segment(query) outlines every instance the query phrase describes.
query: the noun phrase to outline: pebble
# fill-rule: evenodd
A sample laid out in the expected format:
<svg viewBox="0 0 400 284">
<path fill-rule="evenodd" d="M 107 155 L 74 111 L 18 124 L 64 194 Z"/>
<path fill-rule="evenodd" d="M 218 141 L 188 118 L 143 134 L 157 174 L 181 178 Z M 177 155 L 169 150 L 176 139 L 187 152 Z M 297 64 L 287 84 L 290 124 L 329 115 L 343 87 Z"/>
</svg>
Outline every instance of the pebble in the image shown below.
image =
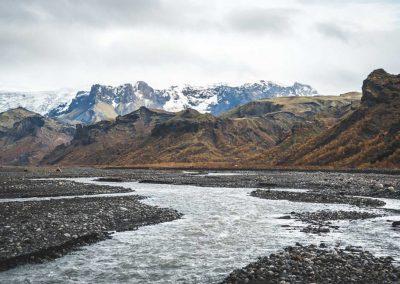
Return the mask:
<svg viewBox="0 0 400 284">
<path fill-rule="evenodd" d="M 400 227 L 400 221 L 395 221 L 392 223 L 392 227 Z"/>
</svg>

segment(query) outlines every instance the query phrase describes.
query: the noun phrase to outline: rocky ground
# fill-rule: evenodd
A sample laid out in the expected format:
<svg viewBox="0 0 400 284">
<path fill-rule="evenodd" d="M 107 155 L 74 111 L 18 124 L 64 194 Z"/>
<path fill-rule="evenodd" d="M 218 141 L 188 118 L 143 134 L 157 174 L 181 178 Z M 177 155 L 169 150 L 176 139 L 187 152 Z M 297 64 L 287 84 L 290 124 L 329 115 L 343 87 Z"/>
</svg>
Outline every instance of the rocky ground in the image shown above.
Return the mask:
<svg viewBox="0 0 400 284">
<path fill-rule="evenodd" d="M 61 172 L 56 168 L 20 168 L 0 167 L 0 175 L 44 178 L 45 177 L 116 177 L 125 180 L 145 181 L 157 183 L 184 184 L 203 186 L 230 187 L 263 188 L 300 188 L 311 189 L 318 192 L 325 192 L 327 193 L 390 198 L 400 198 L 400 173 L 395 171 L 389 172 L 338 172 L 316 171 L 234 171 L 238 175 L 220 176 L 203 176 L 207 172 L 199 171 L 193 171 L 187 172 L 179 170 L 152 170 L 108 169 L 86 168 L 61 168 Z"/>
<path fill-rule="evenodd" d="M 291 214 L 294 218 L 299 220 L 303 222 L 314 224 L 318 224 L 322 222 L 328 222 L 338 220 L 351 220 L 366 219 L 380 217 L 383 215 L 369 212 L 349 211 L 342 211 L 344 210 L 337 211 L 321 210 L 314 212 L 304 212 L 298 213 L 294 212 Z"/>
<path fill-rule="evenodd" d="M 10 202 L 0 202 L 0 271 L 7 269 L 22 263 L 37 262 L 58 257 L 79 246 L 102 240 L 110 236 L 109 231 L 119 231 L 134 230 L 138 227 L 162 222 L 171 221 L 181 217 L 180 213 L 172 209 L 160 208 L 143 204 L 140 196 L 126 196 L 122 197 L 97 197 L 43 200 L 38 201 Z M 113 188 L 106 186 L 85 185 L 69 182 L 57 182 L 31 181 L 24 179 L 18 181 L 13 178 L 3 185 L 2 197 L 52 196 L 78 194 L 108 193 L 126 191 L 121 188 Z"/>
<path fill-rule="evenodd" d="M 300 188 L 311 189 L 319 192 L 323 191 L 328 193 L 352 195 L 393 198 L 400 198 L 400 172 L 348 172 L 306 171 L 234 171 L 238 175 L 220 176 L 210 176 L 204 177 L 205 171 L 193 171 L 187 172 L 179 170 L 153 170 L 149 169 L 143 170 L 83 168 L 30 168 L 0 167 L 0 175 L 32 177 L 42 178 L 47 177 L 116 177 L 128 181 L 148 181 L 160 183 L 179 184 L 186 184 L 202 186 L 233 187 L 274 188 L 278 187 L 283 188 Z"/>
<path fill-rule="evenodd" d="M 259 189 L 251 192 L 251 196 L 257 197 L 265 199 L 278 200 L 287 200 L 295 202 L 325 203 L 346 204 L 354 205 L 362 207 L 369 206 L 377 207 L 378 206 L 384 206 L 385 202 L 375 199 L 366 198 L 350 196 L 342 195 L 337 195 L 332 193 L 326 194 L 322 193 L 306 192 L 308 193 L 294 192 L 281 191 L 273 190 L 261 190 Z"/>
<path fill-rule="evenodd" d="M 58 180 L 31 180 L 27 178 L 20 178 L 4 176 L 0 176 L 0 198 L 17 198 L 40 197 L 49 197 L 83 195 L 87 195 L 111 193 L 119 193 L 130 192 L 131 190 L 122 187 L 100 186 L 77 183 L 72 181 Z"/>
<path fill-rule="evenodd" d="M 298 245 L 294 247 L 287 247 L 284 250 L 266 257 L 261 258 L 257 261 L 241 269 L 233 271 L 222 283 L 251 283 L 255 284 L 268 283 L 278 283 L 282 284 L 289 283 L 399 283 L 400 279 L 400 269 L 392 264 L 393 260 L 389 257 L 376 257 L 367 251 L 356 248 L 349 247 L 345 249 L 335 248 L 319 248 L 314 245 L 304 246 Z"/>
<path fill-rule="evenodd" d="M 0 167 L 0 200 L 6 198 L 88 195 L 102 193 L 118 193 L 130 191 L 121 187 L 85 185 L 69 181 L 52 180 L 31 180 L 37 178 L 99 177 L 99 181 L 108 182 L 133 181 L 143 182 L 205 186 L 260 188 L 251 194 L 256 197 L 307 202 L 341 203 L 367 207 L 383 206 L 384 202 L 367 198 L 347 196 L 352 195 L 372 197 L 400 198 L 400 176 L 392 173 L 341 173 L 335 172 L 239 171 L 234 175 L 215 175 L 209 176 L 204 172 L 191 172 L 179 171 L 79 168 L 10 168 Z M 108 231 L 132 230 L 139 226 L 173 220 L 180 217 L 179 213 L 173 210 L 154 207 L 142 204 L 139 196 L 124 196 L 126 197 L 77 198 L 57 200 L 0 203 L 0 270 L 9 268 L 20 263 L 40 261 L 57 257 L 64 254 L 77 247 L 109 237 Z M 373 216 L 353 212 L 352 217 L 343 212 L 295 213 L 290 217 L 309 222 L 311 232 L 322 233 L 326 224 L 332 220 L 355 218 L 368 218 Z M 380 268 L 382 263 L 366 253 L 358 252 L 353 262 L 358 263 L 358 258 L 365 260 L 368 268 Z M 322 264 L 327 255 L 316 248 L 304 248 L 297 248 L 301 256 L 303 252 L 314 254 L 318 258 L 314 263 L 321 263 L 318 259 L 322 257 Z M 306 193 L 273 191 L 269 188 L 303 188 L 311 190 Z M 278 277 L 297 277 L 296 271 L 287 270 Z M 343 261 L 353 261 L 353 257 L 343 255 Z M 386 272 L 378 271 L 376 277 L 386 277 Z M 354 277 L 364 280 L 356 270 Z M 313 275 L 321 275 L 317 267 Z M 385 271 L 393 274 L 390 265 Z M 333 260 L 332 265 L 340 263 L 340 260 Z M 339 251 L 338 255 L 347 254 L 353 254 Z M 333 278 L 336 282 L 343 283 L 340 279 Z M 397 228 L 400 224 L 395 223 L 392 227 Z M 272 271 L 275 278 L 277 272 Z M 328 225 L 328 231 L 333 227 Z M 370 278 L 374 280 L 384 278 Z"/>
<path fill-rule="evenodd" d="M 329 233 L 332 229 L 334 230 L 339 228 L 339 226 L 332 224 L 332 221 L 343 220 L 354 220 L 374 218 L 380 217 L 383 215 L 379 214 L 370 212 L 348 211 L 339 210 L 339 211 L 320 210 L 315 212 L 300 212 L 302 213 L 291 212 L 291 215 L 287 215 L 280 217 L 283 219 L 289 219 L 293 218 L 308 224 L 307 226 L 301 229 L 302 232 L 309 233 L 320 234 L 325 233 Z"/>
</svg>

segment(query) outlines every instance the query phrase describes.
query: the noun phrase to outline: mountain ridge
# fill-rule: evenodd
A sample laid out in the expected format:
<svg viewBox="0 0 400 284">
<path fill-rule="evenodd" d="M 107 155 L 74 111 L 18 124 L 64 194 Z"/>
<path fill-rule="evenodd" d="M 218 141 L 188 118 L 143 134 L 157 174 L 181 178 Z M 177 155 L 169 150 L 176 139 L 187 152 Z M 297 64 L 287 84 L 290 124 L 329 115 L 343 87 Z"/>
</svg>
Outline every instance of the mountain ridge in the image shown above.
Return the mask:
<svg viewBox="0 0 400 284">
<path fill-rule="evenodd" d="M 0 160 L 0 164 L 9 165 L 28 165 L 37 164 L 46 154 L 50 152 L 57 146 L 61 144 L 68 143 L 72 138 L 74 130 L 71 126 L 65 125 L 55 120 L 43 116 L 20 107 L 0 113 L 0 147 L 1 151 Z"/>
<path fill-rule="evenodd" d="M 113 119 L 119 115 L 124 115 L 136 110 L 142 106 L 176 112 L 188 108 L 192 108 L 204 113 L 209 112 L 216 115 L 238 106 L 254 100 L 271 97 L 317 95 L 317 91 L 308 85 L 301 84 L 296 82 L 291 86 L 282 86 L 272 82 L 266 81 L 262 81 L 254 83 L 248 83 L 234 87 L 226 85 L 214 85 L 206 87 L 196 87 L 188 85 L 183 87 L 173 86 L 167 89 L 156 90 L 143 81 L 139 81 L 135 84 L 124 84 L 116 87 L 97 84 L 93 85 L 89 92 L 83 91 L 78 92 L 76 96 L 69 105 L 63 104 L 51 110 L 48 114 L 48 116 L 76 123 L 90 124 L 102 120 L 109 120 Z"/>
<path fill-rule="evenodd" d="M 321 97 L 316 99 L 303 97 L 267 99 L 268 103 L 274 103 L 285 111 L 277 112 L 272 111 L 249 117 L 237 117 L 234 113 L 219 117 L 206 113 L 201 113 L 192 109 L 188 109 L 175 113 L 158 110 L 152 110 L 145 107 L 124 116 L 119 116 L 113 121 L 103 121 L 87 126 L 81 125 L 70 145 L 61 145 L 43 160 L 43 164 L 56 164 L 71 165 L 75 164 L 90 165 L 122 165 L 169 162 L 226 162 L 235 163 L 246 160 L 250 156 L 254 156 L 259 152 L 287 141 L 296 132 L 314 133 L 325 129 L 351 110 L 351 105 L 359 103 L 361 97 Z M 317 100 L 320 105 L 318 111 L 310 112 L 310 106 L 307 100 Z M 258 101 L 249 104 L 263 104 L 266 102 Z"/>
<path fill-rule="evenodd" d="M 363 93 L 351 92 L 335 96 L 301 96 L 266 98 L 250 102 L 232 109 L 218 116 L 189 108 L 176 112 L 142 106 L 134 111 L 124 115 L 117 115 L 114 119 L 104 120 L 88 125 L 78 124 L 73 138 L 66 139 L 57 145 L 53 144 L 40 152 L 41 160 L 37 154 L 33 160 L 26 159 L 20 155 L 24 151 L 28 153 L 32 146 L 36 146 L 36 138 L 53 137 L 44 141 L 49 144 L 62 131 L 62 127 L 47 127 L 52 123 L 59 122 L 30 112 L 22 108 L 15 109 L 11 112 L 15 117 L 0 112 L 0 142 L 7 147 L 2 147 L 2 157 L 16 155 L 20 159 L 8 160 L 12 163 L 73 166 L 110 166 L 137 167 L 141 165 L 198 165 L 211 168 L 221 166 L 245 168 L 261 168 L 265 167 L 349 169 L 354 168 L 400 168 L 400 75 L 389 74 L 381 68 L 370 73 L 363 83 Z M 98 98 L 102 104 L 108 98 L 106 93 L 110 90 L 105 89 Z M 137 84 L 139 89 L 146 90 L 145 82 Z M 120 89 L 121 94 L 133 86 L 126 86 Z M 27 138 L 25 144 L 18 144 L 19 140 Z M 95 90 L 103 89 L 101 85 L 96 85 Z M 83 94 L 82 99 L 87 100 L 88 94 Z M 43 131 L 49 135 L 40 135 Z"/>
<path fill-rule="evenodd" d="M 333 127 L 325 131 L 308 141 L 307 145 L 301 145 L 289 151 L 277 161 L 277 165 L 284 165 L 326 167 L 349 168 L 388 167 L 386 168 L 400 167 L 400 75 L 392 75 L 381 69 L 377 69 L 369 74 L 363 83 L 363 94 L 360 107 Z"/>
</svg>

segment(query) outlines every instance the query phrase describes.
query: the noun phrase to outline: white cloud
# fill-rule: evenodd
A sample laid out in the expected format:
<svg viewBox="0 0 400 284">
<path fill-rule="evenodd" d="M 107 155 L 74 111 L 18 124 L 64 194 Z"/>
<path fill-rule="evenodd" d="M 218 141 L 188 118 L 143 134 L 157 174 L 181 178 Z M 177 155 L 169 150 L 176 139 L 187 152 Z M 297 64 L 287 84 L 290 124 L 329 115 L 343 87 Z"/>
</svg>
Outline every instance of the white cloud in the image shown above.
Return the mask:
<svg viewBox="0 0 400 284">
<path fill-rule="evenodd" d="M 67 87 L 88 89 L 92 83 L 118 84 L 143 80 L 156 87 L 166 87 L 172 84 L 190 83 L 200 85 L 218 82 L 241 83 L 262 79 L 288 83 L 298 81 L 310 84 L 324 94 L 336 94 L 351 90 L 359 90 L 363 80 L 373 68 L 384 68 L 393 73 L 400 73 L 400 61 L 397 54 L 400 49 L 400 3 L 396 1 L 361 0 L 345 1 L 281 0 L 272 1 L 254 0 L 208 0 L 159 0 L 47 1 L 43 0 L 23 1 L 3 0 L 0 4 L 0 85 L 2 89 L 41 90 Z"/>
</svg>

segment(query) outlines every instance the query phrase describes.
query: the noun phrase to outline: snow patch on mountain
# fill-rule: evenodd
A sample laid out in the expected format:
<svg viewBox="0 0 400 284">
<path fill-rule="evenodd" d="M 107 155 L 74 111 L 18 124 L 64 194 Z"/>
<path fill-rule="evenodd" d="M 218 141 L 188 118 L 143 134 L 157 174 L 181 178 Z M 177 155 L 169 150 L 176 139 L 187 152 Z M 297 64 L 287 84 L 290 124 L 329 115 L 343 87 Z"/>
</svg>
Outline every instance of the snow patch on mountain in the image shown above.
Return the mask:
<svg viewBox="0 0 400 284">
<path fill-rule="evenodd" d="M 89 124 L 104 119 L 113 119 L 119 115 L 125 115 L 138 109 L 142 106 L 174 112 L 180 111 L 187 108 L 191 108 L 203 113 L 210 113 L 218 115 L 231 109 L 249 102 L 266 98 L 289 96 L 309 96 L 318 95 L 317 91 L 311 87 L 297 82 L 290 86 L 285 86 L 269 81 L 262 81 L 235 86 L 231 86 L 224 84 L 219 84 L 207 86 L 193 86 L 189 85 L 179 86 L 172 86 L 166 89 L 154 89 L 145 82 L 139 81 L 133 85 L 128 83 L 116 87 L 97 84 L 93 85 L 90 91 L 80 91 L 74 96 L 72 92 L 44 92 L 32 93 L 0 92 L 0 111 L 21 106 L 29 110 L 51 117 L 59 118 L 68 122 Z"/>
<path fill-rule="evenodd" d="M 22 107 L 28 110 L 44 115 L 54 108 L 64 106 L 64 108 L 68 107 L 72 100 L 76 96 L 76 92 L 69 90 L 61 90 L 59 91 L 53 91 L 31 92 L 16 92 L 0 91 L 0 112 L 3 112 L 13 108 Z"/>
<path fill-rule="evenodd" d="M 247 103 L 251 101 L 267 98 L 287 96 L 309 96 L 318 95 L 317 91 L 308 85 L 301 84 L 296 82 L 291 86 L 284 86 L 268 81 L 261 81 L 253 83 L 248 83 L 238 86 L 231 86 L 223 84 L 218 84 L 204 87 L 187 85 L 183 86 L 172 86 L 166 89 L 157 90 L 149 86 L 146 82 L 139 81 L 135 84 L 125 84 L 117 87 L 100 85 L 99 84 L 93 85 L 89 92 L 80 91 L 69 105 L 63 104 L 51 110 L 48 114 L 51 117 L 57 117 L 72 122 L 89 124 L 97 121 L 101 119 L 112 119 L 119 115 L 124 115 L 140 108 L 141 106 L 175 112 L 188 108 L 194 109 L 202 113 L 210 113 L 218 115 L 233 108 Z"/>
</svg>

